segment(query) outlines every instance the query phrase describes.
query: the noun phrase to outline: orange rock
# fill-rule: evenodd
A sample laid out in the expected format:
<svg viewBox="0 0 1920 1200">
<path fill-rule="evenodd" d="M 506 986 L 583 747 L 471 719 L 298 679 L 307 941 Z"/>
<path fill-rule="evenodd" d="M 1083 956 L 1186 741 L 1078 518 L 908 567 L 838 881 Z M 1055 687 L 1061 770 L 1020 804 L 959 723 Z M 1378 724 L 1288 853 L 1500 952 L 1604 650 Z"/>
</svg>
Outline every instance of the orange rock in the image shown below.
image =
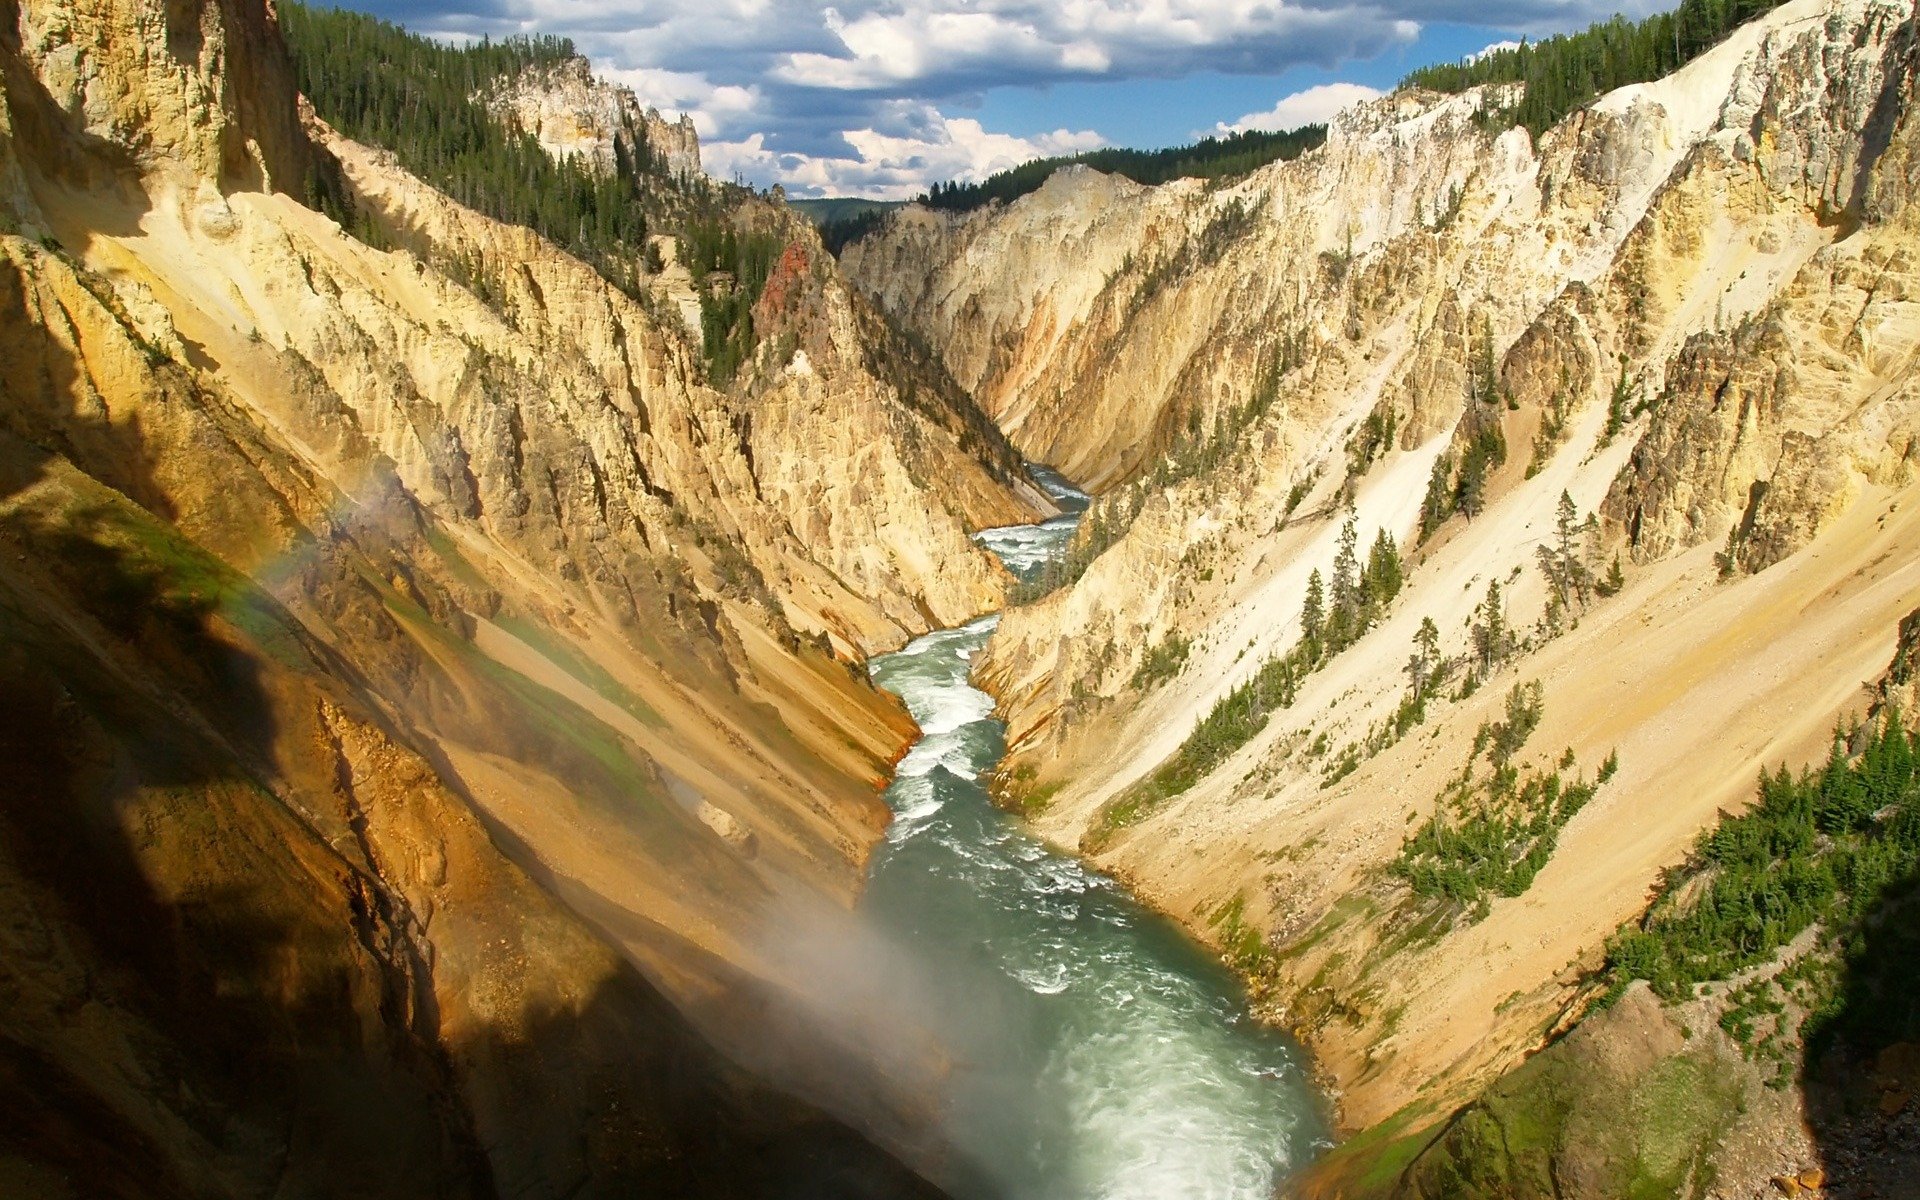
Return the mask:
<svg viewBox="0 0 1920 1200">
<path fill-rule="evenodd" d="M 1816 1191 L 1824 1186 L 1825 1180 L 1824 1170 L 1818 1167 L 1811 1167 L 1799 1172 L 1798 1181 L 1803 1188 L 1810 1191 Z"/>
</svg>

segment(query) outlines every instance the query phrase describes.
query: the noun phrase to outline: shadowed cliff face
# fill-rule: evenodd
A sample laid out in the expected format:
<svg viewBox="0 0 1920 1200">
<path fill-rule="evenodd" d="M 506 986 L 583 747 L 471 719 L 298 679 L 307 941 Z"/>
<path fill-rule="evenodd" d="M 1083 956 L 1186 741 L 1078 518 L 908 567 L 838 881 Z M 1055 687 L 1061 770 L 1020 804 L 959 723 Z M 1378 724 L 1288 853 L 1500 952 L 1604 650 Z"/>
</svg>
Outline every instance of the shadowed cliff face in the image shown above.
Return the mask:
<svg viewBox="0 0 1920 1200">
<path fill-rule="evenodd" d="M 176 584 L 133 551 L 79 557 L 64 536 L 42 537 L 50 514 L 15 494 L 7 501 L 6 548 L 83 568 L 90 580 L 80 594 L 34 586 L 9 568 L 0 613 L 6 631 L 0 762 L 8 772 L 0 887 L 8 911 L 1 1103 L 9 1115 L 0 1166 L 10 1194 L 62 1196 L 245 1196 L 288 1187 L 368 1196 L 603 1195 L 913 1195 L 927 1190 L 840 1125 L 748 1079 L 712 1051 L 648 982 L 496 853 L 480 827 L 424 764 L 312 679 L 312 664 L 276 664 L 222 618 L 168 593 Z M 431 856 L 436 884 L 409 877 L 401 851 Z M 297 647 L 292 623 L 263 600 L 255 613 Z M 53 467 L 29 491 L 86 488 Z M 106 541 L 98 520 L 77 527 L 90 548 Z"/>
<path fill-rule="evenodd" d="M 971 525 L 1046 510 L 1000 449 L 965 445 L 969 419 L 936 378 L 878 373 L 886 333 L 804 243 L 766 327 L 809 349 L 803 371 L 771 360 L 729 394 L 702 384 L 684 330 L 542 240 L 454 205 L 373 152 L 311 126 L 402 251 L 375 251 L 298 202 L 312 156 L 270 12 L 259 4 L 7 4 L 0 29 L 0 771 L 0 899 L 7 1019 L 0 1023 L 0 1190 L 27 1195 L 257 1195 L 289 1189 L 376 1195 L 930 1195 L 919 1177 L 844 1121 L 903 1147 L 918 1097 L 879 1081 L 880 1047 L 818 1038 L 798 1000 L 809 978 L 767 947 L 796 905 L 841 920 L 886 813 L 874 789 L 913 726 L 853 665 L 861 652 L 997 604 L 1005 574 L 966 538 Z M 445 273 L 454 253 L 485 263 L 491 285 Z M 931 500 L 927 479 L 961 484 L 951 506 Z M 771 1084 L 733 1064 L 778 1067 Z"/>
<path fill-rule="evenodd" d="M 397 644 L 352 665 L 268 593 L 127 496 L 164 496 L 187 512 L 201 509 L 162 481 L 168 445 L 75 416 L 55 427 L 68 453 L 0 434 L 0 626 L 4 626 L 0 763 L 6 771 L 0 888 L 8 915 L 3 1103 L 11 1118 L 0 1173 L 22 1195 L 252 1195 L 281 1185 L 392 1196 L 521 1194 L 907 1195 L 924 1189 L 908 1172 L 820 1113 L 751 1081 L 719 1056 L 628 960 L 502 854 L 456 771 L 433 765 L 381 711 L 367 674 L 432 673 L 375 585 L 327 591 L 335 573 L 376 578 L 409 550 L 364 525 L 303 569 L 303 597 L 338 627 Z M 501 753 L 519 751 L 611 798 L 592 772 L 641 774 L 650 764 L 627 749 L 600 763 L 527 717 L 526 702 L 508 689 L 480 702 Z M 199 461 L 243 504 L 286 503 L 227 441 L 194 383 L 160 371 L 169 404 L 198 414 Z M 89 370 L 43 338 L 41 355 L 10 360 L 53 380 Z M 8 426 L 32 425 L 32 396 L 9 388 Z M 90 462 L 118 491 L 78 469 Z M 8 329 L 30 328 L 15 307 Z"/>
</svg>

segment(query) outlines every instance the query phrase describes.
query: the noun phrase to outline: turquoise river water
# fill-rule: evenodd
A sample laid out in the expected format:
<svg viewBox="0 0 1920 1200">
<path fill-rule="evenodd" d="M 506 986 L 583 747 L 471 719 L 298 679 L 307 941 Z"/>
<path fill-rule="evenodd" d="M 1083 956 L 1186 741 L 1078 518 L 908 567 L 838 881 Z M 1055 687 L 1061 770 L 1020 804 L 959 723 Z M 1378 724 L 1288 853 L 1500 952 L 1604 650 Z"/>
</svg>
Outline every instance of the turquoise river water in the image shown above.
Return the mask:
<svg viewBox="0 0 1920 1200">
<path fill-rule="evenodd" d="M 930 993 L 953 1011 L 930 1014 L 934 1027 L 955 1031 L 944 1125 L 967 1169 L 955 1193 L 964 1200 L 1269 1200 L 1290 1173 L 1327 1144 L 1323 1110 L 1298 1047 L 1285 1034 L 1252 1019 L 1237 979 L 1165 918 L 1143 907 L 1108 878 L 1039 841 L 991 803 L 980 778 L 1004 753 L 1004 730 L 989 696 L 968 684 L 969 665 L 999 619 L 992 615 L 962 627 L 935 632 L 872 664 L 873 679 L 902 698 L 923 728 L 886 794 L 896 815 L 861 903 L 870 918 L 916 955 Z M 978 537 L 1016 573 L 1031 578 L 1069 539 L 1086 497 L 1044 469 L 1037 475 L 1070 512 L 1043 524 L 986 531 Z"/>
</svg>

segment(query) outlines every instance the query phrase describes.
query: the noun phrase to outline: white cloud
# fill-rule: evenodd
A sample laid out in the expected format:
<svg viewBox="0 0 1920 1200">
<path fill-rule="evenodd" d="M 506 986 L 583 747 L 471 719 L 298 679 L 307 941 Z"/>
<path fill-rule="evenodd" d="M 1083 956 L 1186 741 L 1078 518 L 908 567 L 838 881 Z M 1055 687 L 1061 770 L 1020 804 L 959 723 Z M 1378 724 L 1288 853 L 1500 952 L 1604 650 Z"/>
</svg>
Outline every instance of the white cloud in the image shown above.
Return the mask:
<svg viewBox="0 0 1920 1200">
<path fill-rule="evenodd" d="M 921 193 L 934 181 L 952 179 L 975 180 L 1031 159 L 1095 149 L 1104 142 L 1097 132 L 1061 130 L 1028 138 L 985 130 L 975 119 L 947 117 L 927 108 L 916 134 L 889 134 L 869 128 L 848 131 L 842 136 L 852 153 L 840 156 L 781 153 L 768 148 L 764 135 L 757 133 L 738 141 L 708 143 L 703 149 L 709 172 L 722 177 L 777 178 L 795 195 L 856 195 L 879 199 L 908 199 Z"/>
<path fill-rule="evenodd" d="M 1384 93 L 1376 89 L 1347 81 L 1313 86 L 1281 98 L 1272 109 L 1244 115 L 1234 122 L 1217 124 L 1213 132 L 1222 135 L 1255 130 L 1274 131 L 1295 129 L 1303 125 L 1326 123 L 1336 114 L 1350 107 L 1377 98 Z"/>
<path fill-rule="evenodd" d="M 1577 27 L 1622 5 L 1642 8 L 1655 0 L 1280 0 L 833 0 L 834 8 L 792 0 L 345 0 L 391 16 L 419 31 L 450 37 L 539 32 L 567 36 L 605 73 L 627 84 L 661 111 L 690 113 L 721 174 L 737 169 L 754 183 L 810 187 L 811 180 L 872 178 L 871 190 L 901 193 L 938 178 L 979 173 L 982 162 L 1002 162 L 1002 135 L 966 132 L 938 112 L 971 106 L 996 89 L 1040 89 L 1062 82 L 1173 79 L 1200 72 L 1271 77 L 1303 65 L 1326 67 L 1411 44 L 1425 21 L 1458 21 L 1515 32 Z M 1329 89 L 1318 87 L 1221 128 L 1269 127 L 1325 118 Z M 1007 140 L 1029 156 L 1072 136 L 1063 132 Z"/>
<path fill-rule="evenodd" d="M 970 4 L 955 0 L 860 0 L 855 4 L 821 11 L 812 45 L 775 55 L 767 75 L 793 87 L 862 92 L 886 91 L 913 83 L 925 98 L 937 99 L 997 85 L 1039 84 L 1069 78 L 1171 77 L 1197 70 L 1270 73 L 1301 62 L 1370 54 L 1416 37 L 1420 26 L 1373 5 L 1344 0 L 1324 5 L 1271 3 L 1260 0 L 1071 0 L 1067 3 L 1009 0 Z"/>
<path fill-rule="evenodd" d="M 1489 55 L 1500 51 L 1518 49 L 1520 45 L 1519 41 L 1509 40 L 1501 40 L 1493 43 L 1476 52 L 1466 55 L 1462 60 L 1463 64 L 1470 65 Z"/>
<path fill-rule="evenodd" d="M 714 84 L 704 73 L 671 71 L 648 68 L 600 69 L 601 76 L 632 89 L 639 101 L 670 116 L 680 113 L 690 114 L 702 140 L 713 138 L 752 120 L 763 106 L 764 97 L 758 88 L 729 84 Z"/>
</svg>

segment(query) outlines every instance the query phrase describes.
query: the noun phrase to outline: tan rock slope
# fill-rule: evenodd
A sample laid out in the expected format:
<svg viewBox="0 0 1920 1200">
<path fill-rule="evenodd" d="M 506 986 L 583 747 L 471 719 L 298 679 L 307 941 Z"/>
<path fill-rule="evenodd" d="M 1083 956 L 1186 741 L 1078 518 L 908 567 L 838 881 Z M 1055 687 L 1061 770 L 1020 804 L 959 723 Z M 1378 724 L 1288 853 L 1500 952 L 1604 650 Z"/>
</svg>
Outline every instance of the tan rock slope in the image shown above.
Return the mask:
<svg viewBox="0 0 1920 1200">
<path fill-rule="evenodd" d="M 301 114 L 272 12 L 257 1 L 21 3 L 0 28 L 0 773 L 0 899 L 7 1020 L 0 1032 L 0 1192 L 57 1195 L 237 1195 L 316 1188 L 365 1195 L 750 1195 L 812 1180 L 836 1194 L 917 1194 L 925 1185 L 841 1123 L 736 1068 L 710 1042 L 910 1152 L 913 1053 L 870 1045 L 855 1021 L 824 1027 L 784 937 L 842 913 L 886 816 L 875 789 L 912 722 L 855 669 L 858 656 L 998 605 L 1007 576 L 966 534 L 1051 510 L 940 372 L 893 352 L 891 331 L 843 282 L 803 220 L 742 197 L 735 216 L 789 237 L 758 317 L 761 351 L 725 392 L 710 387 L 678 315 L 633 299 L 532 233 L 484 219 Z M 327 155 L 393 250 L 373 250 L 294 198 Z"/>
<path fill-rule="evenodd" d="M 1602 944 L 1720 811 L 1747 803 L 1758 767 L 1819 756 L 1837 716 L 1862 705 L 1920 588 L 1920 494 L 1913 474 L 1920 421 L 1920 174 L 1913 5 L 1880 0 L 1793 0 L 1666 79 L 1616 91 L 1539 138 L 1476 119 L 1488 96 L 1398 93 L 1340 116 L 1323 148 L 1223 187 L 1184 182 L 1149 190 L 1075 169 L 1016 202 L 957 217 L 908 208 L 844 257 L 857 282 L 926 337 L 1026 453 L 1108 490 L 1087 523 L 1094 560 L 1073 586 L 1006 615 L 978 672 L 1011 721 L 1007 786 L 1027 791 L 1041 831 L 1095 856 L 1268 983 L 1277 1013 L 1303 1032 L 1338 1091 L 1348 1127 L 1372 1126 L 1406 1107 L 1426 1121 L 1470 1096 L 1556 1029 Z M 1521 683 L 1536 680 L 1545 708 L 1517 761 L 1544 772 L 1568 749 L 1587 779 L 1616 751 L 1618 764 L 1523 893 L 1444 920 L 1386 871 Z M 1141 801 L 1141 787 L 1222 700 L 1295 645 L 1310 571 L 1331 579 L 1344 515 L 1352 511 L 1361 555 L 1384 529 L 1406 555 L 1406 584 L 1366 635 L 1300 681 L 1293 701 L 1171 799 Z M 1553 617 L 1541 561 L 1563 492 L 1572 500 L 1579 557 L 1598 580 L 1621 561 L 1618 592 L 1574 599 Z M 1452 672 L 1421 723 L 1395 733 L 1421 620 L 1432 619 Z M 1493 582 L 1512 633 L 1470 695 L 1473 629 Z M 1429 488 L 1467 507 L 1420 536 Z M 1497 439 L 1505 462 L 1479 474 L 1464 464 Z"/>
</svg>

